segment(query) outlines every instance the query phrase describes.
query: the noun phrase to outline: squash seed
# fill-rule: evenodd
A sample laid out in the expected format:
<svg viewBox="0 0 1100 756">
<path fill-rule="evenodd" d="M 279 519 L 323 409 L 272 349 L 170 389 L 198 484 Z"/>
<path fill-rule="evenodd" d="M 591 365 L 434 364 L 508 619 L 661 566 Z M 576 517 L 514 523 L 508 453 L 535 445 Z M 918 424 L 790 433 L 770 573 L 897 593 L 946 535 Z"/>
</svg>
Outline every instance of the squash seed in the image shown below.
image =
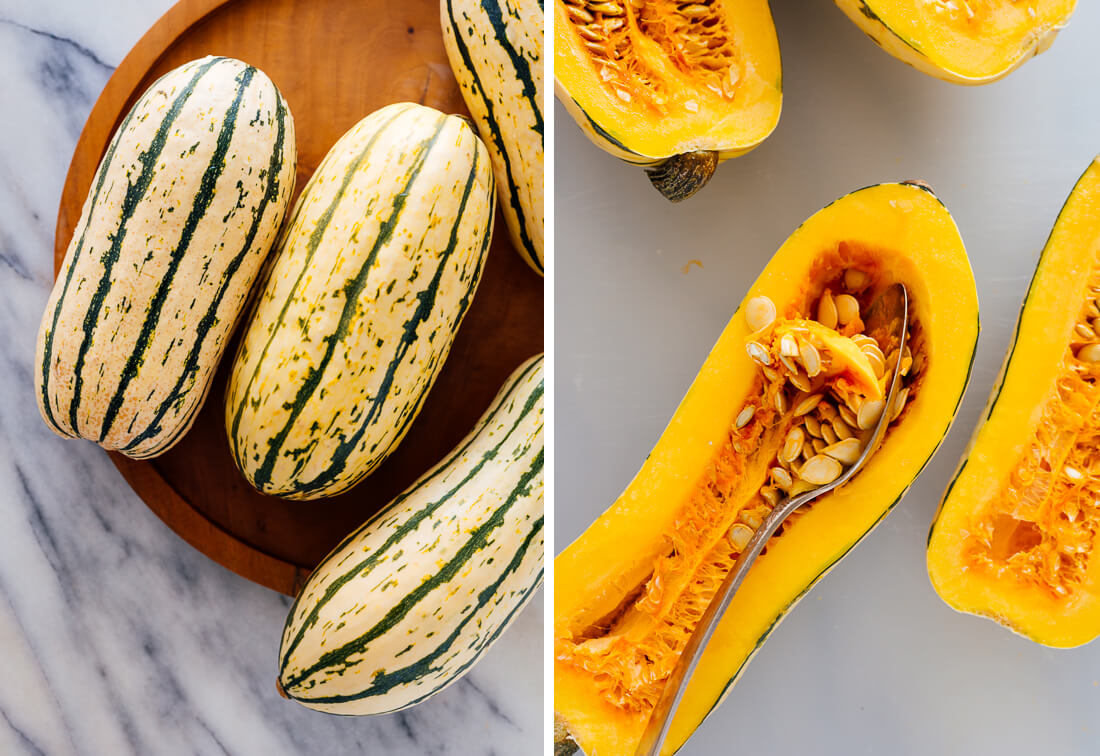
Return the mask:
<svg viewBox="0 0 1100 756">
<path fill-rule="evenodd" d="M 1092 318 L 1090 322 L 1093 329 L 1096 333 L 1100 334 L 1100 316 Z"/>
<path fill-rule="evenodd" d="M 774 483 L 777 487 L 784 489 L 789 489 L 793 484 L 793 479 L 790 474 L 786 469 L 777 466 L 770 469 L 771 476 Z"/>
<path fill-rule="evenodd" d="M 823 421 L 830 421 L 837 416 L 837 410 L 829 401 L 823 401 L 818 405 L 817 410 L 818 414 Z"/>
<path fill-rule="evenodd" d="M 698 4 L 690 4 L 679 7 L 679 12 L 688 19 L 701 19 L 706 18 L 710 11 L 706 5 Z"/>
<path fill-rule="evenodd" d="M 796 370 L 789 378 L 791 384 L 801 391 L 807 393 L 812 392 L 812 385 L 806 374 L 800 370 Z"/>
<path fill-rule="evenodd" d="M 1075 327 L 1075 332 L 1082 340 L 1091 341 L 1096 339 L 1097 333 L 1090 326 L 1083 323 L 1078 323 Z"/>
<path fill-rule="evenodd" d="M 757 332 L 772 324 L 776 318 L 776 309 L 772 300 L 766 296 L 757 296 L 749 300 L 746 306 L 745 317 L 750 331 Z"/>
<path fill-rule="evenodd" d="M 821 438 L 828 444 L 833 444 L 840 440 L 838 436 L 830 423 L 822 423 L 820 427 L 821 429 Z"/>
<path fill-rule="evenodd" d="M 588 10 L 595 12 L 600 13 L 606 16 L 615 16 L 624 14 L 624 8 L 616 3 L 610 2 L 589 3 Z"/>
<path fill-rule="evenodd" d="M 764 346 L 757 342 L 747 342 L 746 350 L 750 358 L 759 364 L 765 366 L 770 366 L 772 363 L 770 354 Z"/>
<path fill-rule="evenodd" d="M 822 454 L 814 456 L 799 469 L 798 474 L 801 479 L 813 485 L 825 485 L 835 480 L 842 474 L 842 466 L 837 460 Z"/>
<path fill-rule="evenodd" d="M 835 300 L 836 311 L 839 325 L 846 325 L 859 317 L 859 305 L 857 300 L 852 296 L 848 294 L 839 295 Z"/>
<path fill-rule="evenodd" d="M 775 507 L 779 502 L 780 498 L 778 490 L 773 486 L 765 486 L 760 489 L 759 494 L 771 507 Z"/>
<path fill-rule="evenodd" d="M 858 416 L 851 408 L 844 404 L 838 404 L 837 407 L 840 417 L 848 426 L 857 426 L 858 422 Z"/>
<path fill-rule="evenodd" d="M 731 545 L 736 551 L 741 552 L 746 548 L 754 533 L 754 529 L 742 523 L 736 523 L 729 530 L 728 537 Z"/>
<path fill-rule="evenodd" d="M 751 405 L 746 405 L 737 416 L 735 423 L 737 428 L 740 429 L 749 423 L 752 419 L 755 413 L 755 407 Z"/>
<path fill-rule="evenodd" d="M 868 400 L 863 403 L 859 410 L 857 417 L 857 427 L 862 430 L 868 430 L 874 426 L 878 421 L 882 414 L 885 404 L 884 400 Z"/>
<path fill-rule="evenodd" d="M 799 354 L 802 363 L 806 370 L 806 374 L 811 378 L 819 374 L 822 368 L 820 355 L 817 349 L 808 341 L 800 345 Z"/>
<path fill-rule="evenodd" d="M 799 349 L 798 344 L 794 337 L 790 334 L 784 334 L 780 340 L 780 355 L 788 357 L 799 357 Z"/>
<path fill-rule="evenodd" d="M 793 358 L 783 354 L 780 354 L 779 359 L 780 364 L 787 369 L 789 373 L 797 373 L 799 369 L 798 365 L 794 362 Z"/>
<path fill-rule="evenodd" d="M 822 453 L 836 460 L 844 465 L 853 465 L 858 459 L 861 451 L 859 438 L 850 438 L 825 447 Z"/>
<path fill-rule="evenodd" d="M 761 527 L 763 523 L 762 518 L 754 512 L 750 511 L 742 511 L 739 515 L 739 520 L 750 528 L 755 531 Z"/>
<path fill-rule="evenodd" d="M 835 418 L 830 424 L 838 439 L 838 440 L 842 440 L 853 437 L 854 434 L 850 426 L 840 418 Z"/>
<path fill-rule="evenodd" d="M 844 282 L 847 289 L 851 291 L 859 291 L 866 287 L 870 280 L 870 275 L 860 269 L 848 268 L 844 274 Z"/>
<path fill-rule="evenodd" d="M 1072 481 L 1077 482 L 1083 480 L 1084 476 L 1082 472 L 1071 466 L 1065 466 L 1062 471 L 1066 477 Z"/>
<path fill-rule="evenodd" d="M 594 42 L 601 42 L 604 38 L 604 34 L 594 22 L 592 25 L 581 26 L 577 27 L 578 33 L 585 39 Z"/>
<path fill-rule="evenodd" d="M 822 295 L 819 301 L 817 311 L 817 319 L 821 324 L 830 329 L 835 329 L 838 321 L 837 316 L 837 310 L 834 299 L 827 289 Z"/>
<path fill-rule="evenodd" d="M 821 438 L 822 434 L 822 427 L 819 421 L 813 415 L 807 415 L 804 419 L 804 427 L 809 435 L 816 438 Z"/>
<path fill-rule="evenodd" d="M 774 406 L 777 412 L 782 415 L 786 414 L 789 408 L 787 398 L 783 390 L 781 389 L 776 392 L 774 400 Z"/>
<path fill-rule="evenodd" d="M 806 415 L 818 406 L 822 399 L 822 394 L 811 394 L 801 399 L 795 406 L 793 414 L 797 417 Z M 807 417 L 807 420 L 812 419 Z"/>
<path fill-rule="evenodd" d="M 613 32 L 621 28 L 626 24 L 622 17 L 612 17 L 610 18 L 605 18 L 603 22 L 603 27 L 609 32 Z"/>
<path fill-rule="evenodd" d="M 844 398 L 845 405 L 854 413 L 858 414 L 860 408 L 865 400 L 863 396 L 858 394 L 850 393 Z"/>
<path fill-rule="evenodd" d="M 893 422 L 901 413 L 906 403 L 910 389 L 906 387 L 900 390 L 896 396 L 889 422 Z"/>
<path fill-rule="evenodd" d="M 761 366 L 761 371 L 770 382 L 774 383 L 780 380 L 780 376 L 778 372 L 774 369 L 770 367 L 765 366 Z"/>
<path fill-rule="evenodd" d="M 885 374 L 885 360 L 880 350 L 875 347 L 862 350 L 872 368 L 876 378 L 882 378 Z"/>
<path fill-rule="evenodd" d="M 567 10 L 574 21 L 584 24 L 595 22 L 595 17 L 586 10 L 582 8 L 572 5 L 567 5 Z"/>
<path fill-rule="evenodd" d="M 802 451 L 805 439 L 805 435 L 801 428 L 795 427 L 790 430 L 787 435 L 783 446 L 779 456 L 780 461 L 789 464 L 795 460 Z"/>
<path fill-rule="evenodd" d="M 830 445 L 822 439 L 816 438 L 811 439 L 811 444 L 815 454 L 816 453 L 819 454 L 824 452 Z"/>
<path fill-rule="evenodd" d="M 1100 344 L 1094 343 L 1082 347 L 1077 353 L 1077 359 L 1083 362 L 1093 364 L 1100 362 Z"/>
</svg>

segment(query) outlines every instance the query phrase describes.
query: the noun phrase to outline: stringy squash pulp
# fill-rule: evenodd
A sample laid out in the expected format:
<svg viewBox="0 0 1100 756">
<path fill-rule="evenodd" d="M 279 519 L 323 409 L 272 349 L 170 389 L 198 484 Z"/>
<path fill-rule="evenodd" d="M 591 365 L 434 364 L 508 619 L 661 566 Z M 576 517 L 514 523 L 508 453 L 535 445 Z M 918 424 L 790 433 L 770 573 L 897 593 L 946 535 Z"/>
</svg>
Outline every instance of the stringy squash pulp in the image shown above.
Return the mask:
<svg viewBox="0 0 1100 756">
<path fill-rule="evenodd" d="M 838 6 L 867 34 L 892 55 L 928 74 L 957 84 L 984 84 L 1002 78 L 1030 58 L 1048 49 L 1060 29 L 1067 23 L 1075 8 L 1076 0 L 836 0 Z"/>
<path fill-rule="evenodd" d="M 1040 643 L 1060 647 L 1078 646 L 1100 635 L 1100 560 L 1094 559 L 1100 528 L 1100 219 L 1100 163 L 1094 162 L 1079 181 L 1064 207 L 1043 252 L 1022 309 L 1015 338 L 999 386 L 993 391 L 989 412 L 944 499 L 930 532 L 928 565 L 931 581 L 942 598 L 955 609 L 987 616 Z"/>
<path fill-rule="evenodd" d="M 793 603 L 887 513 L 912 482 L 946 433 L 966 384 L 978 330 L 975 286 L 963 245 L 949 213 L 929 191 L 910 185 L 876 185 L 845 197 L 808 219 L 779 250 L 723 333 L 657 445 L 628 489 L 555 563 L 555 708 L 571 735 L 589 756 L 629 756 L 697 619 L 753 532 L 779 498 L 833 480 L 854 460 L 882 411 L 895 417 L 883 443 L 853 481 L 824 497 L 786 523 L 753 567 L 704 654 L 674 720 L 664 752 L 674 752 L 726 694 L 751 655 Z M 882 329 L 872 328 L 871 302 L 893 282 L 904 282 L 910 294 L 910 351 L 900 353 Z M 906 394 L 890 409 L 883 404 L 884 375 L 901 359 Z"/>
</svg>

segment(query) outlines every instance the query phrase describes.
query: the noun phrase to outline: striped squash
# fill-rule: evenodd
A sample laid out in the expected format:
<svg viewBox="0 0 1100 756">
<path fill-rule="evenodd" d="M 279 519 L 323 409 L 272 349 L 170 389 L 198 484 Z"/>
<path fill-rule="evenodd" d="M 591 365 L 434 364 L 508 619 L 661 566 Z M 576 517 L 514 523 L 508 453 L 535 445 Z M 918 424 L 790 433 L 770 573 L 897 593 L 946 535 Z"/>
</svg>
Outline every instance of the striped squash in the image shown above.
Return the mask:
<svg viewBox="0 0 1100 756">
<path fill-rule="evenodd" d="M 36 396 L 44 421 L 61 436 L 86 438 L 135 458 L 153 457 L 169 448 L 189 429 L 208 390 L 218 360 L 280 226 L 293 189 L 296 157 L 293 121 L 283 97 L 265 74 L 238 60 L 208 56 L 170 71 L 143 94 L 122 122 L 101 161 L 41 321 L 36 352 Z"/>
<path fill-rule="evenodd" d="M 500 204 L 514 248 L 540 276 L 543 272 L 543 18 L 542 0 L 441 0 L 441 22 L 447 54 L 467 106 L 489 148 L 500 197 Z"/>
<path fill-rule="evenodd" d="M 286 695 L 313 709 L 344 714 L 379 714 L 407 708 L 442 690 L 469 670 L 515 617 L 541 582 L 543 551 L 543 363 L 541 355 L 526 362 L 511 375 L 475 428 L 447 457 L 337 547 L 310 576 L 288 616 L 279 656 L 279 686 Z"/>
<path fill-rule="evenodd" d="M 453 338 L 474 296 L 490 242 L 493 219 L 494 181 L 485 147 L 466 120 L 409 102 L 387 106 L 362 120 L 333 146 L 303 191 L 272 260 L 264 290 L 257 301 L 233 367 L 226 402 L 227 434 L 236 463 L 250 483 L 261 492 L 298 499 L 312 499 L 339 493 L 365 477 L 398 446 L 421 407 L 448 354 Z"/>
</svg>

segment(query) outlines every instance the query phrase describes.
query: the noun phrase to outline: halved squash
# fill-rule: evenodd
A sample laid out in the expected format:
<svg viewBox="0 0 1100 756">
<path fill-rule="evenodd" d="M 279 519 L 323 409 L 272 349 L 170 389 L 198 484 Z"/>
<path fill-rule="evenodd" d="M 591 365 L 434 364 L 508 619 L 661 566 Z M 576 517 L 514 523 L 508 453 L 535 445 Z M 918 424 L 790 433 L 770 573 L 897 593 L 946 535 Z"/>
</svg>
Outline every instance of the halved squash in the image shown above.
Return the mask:
<svg viewBox="0 0 1100 756">
<path fill-rule="evenodd" d="M 1075 9 L 1076 0 L 836 0 L 836 4 L 866 33 L 887 52 L 925 73 L 953 83 L 972 85 L 989 83 L 1004 77 L 1028 59 L 1048 49 Z"/>
<path fill-rule="evenodd" d="M 1100 162 L 1094 161 L 1074 188 L 1062 210 L 1043 251 L 1022 308 L 1015 335 L 999 382 L 992 393 L 985 423 L 979 427 L 931 526 L 927 555 L 929 575 L 938 594 L 954 609 L 991 618 L 1048 647 L 1072 647 L 1100 636 L 1100 477 L 1100 243 Z"/>
<path fill-rule="evenodd" d="M 566 731 L 589 756 L 630 756 L 697 617 L 761 520 L 779 498 L 835 478 L 883 410 L 894 417 L 883 442 L 858 475 L 787 522 L 753 566 L 706 649 L 677 712 L 664 753 L 675 752 L 731 689 L 750 657 L 798 599 L 882 519 L 907 490 L 946 434 L 967 383 L 979 328 L 975 283 L 961 238 L 948 211 L 930 191 L 910 184 L 885 184 L 850 193 L 811 217 L 779 249 L 723 332 L 658 443 L 620 499 L 555 560 L 555 710 Z M 908 288 L 911 312 L 909 350 L 902 350 L 874 330 L 872 303 L 883 289 L 899 280 Z M 907 394 L 887 409 L 865 379 L 869 369 L 880 383 L 900 358 Z"/>
<path fill-rule="evenodd" d="M 687 198 L 707 182 L 719 161 L 745 153 L 765 139 L 778 123 L 782 98 L 781 63 L 777 39 L 768 0 L 698 0 L 686 3 L 673 0 L 555 0 L 555 75 L 557 96 L 589 137 L 602 149 L 628 162 L 651 166 L 650 176 L 657 188 L 673 202 Z"/>
</svg>

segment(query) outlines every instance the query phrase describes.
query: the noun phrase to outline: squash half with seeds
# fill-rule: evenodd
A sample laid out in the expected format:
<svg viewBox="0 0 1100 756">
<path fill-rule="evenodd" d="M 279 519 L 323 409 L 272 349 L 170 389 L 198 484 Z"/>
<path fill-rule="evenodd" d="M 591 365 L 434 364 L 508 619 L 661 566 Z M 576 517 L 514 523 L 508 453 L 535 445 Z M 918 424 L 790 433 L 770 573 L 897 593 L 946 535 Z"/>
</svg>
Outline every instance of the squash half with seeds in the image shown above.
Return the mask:
<svg viewBox="0 0 1100 756">
<path fill-rule="evenodd" d="M 1100 635 L 1100 475 L 1100 268 L 1100 163 L 1094 161 L 1078 182 L 1064 206 L 1043 251 L 1022 308 L 1015 335 L 1000 380 L 991 397 L 987 415 L 948 490 L 931 527 L 927 555 L 929 575 L 938 594 L 955 609 L 989 617 L 1044 645 L 1067 648 L 1085 643 Z"/>
<path fill-rule="evenodd" d="M 757 527 L 780 499 L 832 481 L 858 456 L 882 412 L 891 413 L 887 434 L 851 482 L 824 496 L 786 522 L 754 564 L 705 651 L 676 713 L 664 753 L 676 751 L 730 690 L 754 652 L 802 595 L 892 510 L 946 435 L 967 384 L 979 329 L 975 284 L 963 243 L 948 211 L 929 190 L 905 183 L 868 187 L 844 197 L 809 218 L 780 248 L 718 340 L 661 438 L 619 500 L 555 560 L 555 710 L 565 730 L 588 755 L 632 756 L 652 710 L 699 616 Z M 905 284 L 910 296 L 910 338 L 899 351 L 896 327 L 876 304 L 880 293 L 896 281 Z M 899 360 L 904 388 L 890 408 L 882 401 L 885 380 Z"/>
<path fill-rule="evenodd" d="M 555 0 L 555 75 L 557 97 L 596 145 L 625 161 L 646 166 L 653 184 L 669 199 L 677 202 L 694 194 L 709 180 L 719 162 L 748 152 L 766 138 L 779 122 L 782 98 L 781 64 L 778 41 L 767 0 L 700 0 L 691 3 L 672 0 Z"/>
<path fill-rule="evenodd" d="M 1076 0 L 836 0 L 836 4 L 873 40 L 892 55 L 927 74 L 957 84 L 975 85 L 993 82 L 1007 75 L 1032 57 L 1048 49 L 1075 9 Z"/>
</svg>

